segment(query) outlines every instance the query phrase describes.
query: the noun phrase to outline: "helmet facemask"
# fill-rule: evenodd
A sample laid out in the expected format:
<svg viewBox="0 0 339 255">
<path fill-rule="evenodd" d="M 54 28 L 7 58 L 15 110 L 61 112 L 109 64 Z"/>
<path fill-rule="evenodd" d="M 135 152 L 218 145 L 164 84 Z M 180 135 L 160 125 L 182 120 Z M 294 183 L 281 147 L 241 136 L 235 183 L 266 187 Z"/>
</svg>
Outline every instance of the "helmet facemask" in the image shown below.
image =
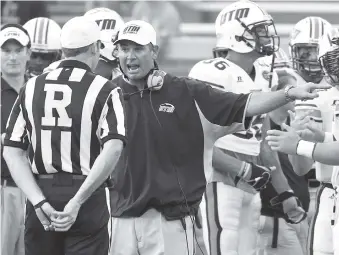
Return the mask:
<svg viewBox="0 0 339 255">
<path fill-rule="evenodd" d="M 320 82 L 323 76 L 323 72 L 320 64 L 317 60 L 318 50 L 318 44 L 296 44 L 291 46 L 291 50 L 292 64 L 293 68 L 308 82 Z M 313 50 L 313 59 L 311 54 Z"/>
<path fill-rule="evenodd" d="M 60 50 L 50 51 L 34 51 L 34 49 L 33 49 L 29 60 L 27 66 L 27 71 L 28 75 L 32 77 L 35 76 L 42 74 L 44 69 L 50 65 L 52 63 L 61 59 L 62 54 Z"/>
<path fill-rule="evenodd" d="M 278 51 L 280 44 L 280 38 L 277 34 L 275 26 L 273 20 L 268 20 L 257 22 L 247 25 L 244 24 L 241 20 L 237 18 L 237 20 L 245 30 L 242 36 L 236 36 L 236 40 L 245 42 L 247 46 L 251 48 L 260 54 L 266 56 L 271 56 L 274 52 Z"/>
<path fill-rule="evenodd" d="M 339 47 L 331 51 L 329 51 L 319 58 L 319 61 L 323 70 L 324 70 L 325 76 L 326 81 L 333 86 L 339 86 Z M 339 45 L 339 37 L 338 39 L 338 47 Z"/>
</svg>

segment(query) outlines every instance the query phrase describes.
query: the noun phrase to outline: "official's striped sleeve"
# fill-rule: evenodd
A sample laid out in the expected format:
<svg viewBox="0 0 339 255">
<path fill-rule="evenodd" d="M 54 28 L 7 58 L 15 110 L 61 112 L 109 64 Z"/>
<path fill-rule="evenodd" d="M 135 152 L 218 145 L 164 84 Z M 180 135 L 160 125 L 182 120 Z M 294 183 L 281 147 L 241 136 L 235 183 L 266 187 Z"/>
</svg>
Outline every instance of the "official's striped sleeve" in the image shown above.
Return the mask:
<svg viewBox="0 0 339 255">
<path fill-rule="evenodd" d="M 122 140 L 125 146 L 127 141 L 126 136 L 126 130 L 125 115 L 122 92 L 120 88 L 115 88 L 110 94 L 107 100 L 103 110 L 103 115 L 102 113 L 103 119 L 100 121 L 101 125 L 101 133 L 100 137 L 101 141 L 101 144 L 103 144 L 107 141 L 113 139 L 118 139 Z"/>
<path fill-rule="evenodd" d="M 26 122 L 24 118 L 23 112 L 23 108 L 24 106 L 22 102 L 24 102 L 24 97 L 25 89 L 22 89 L 13 107 L 9 118 L 7 123 L 5 139 L 4 140 L 4 145 L 7 146 L 15 147 L 20 148 L 24 150 L 26 150 L 28 145 L 26 137 L 27 135 Z"/>
</svg>

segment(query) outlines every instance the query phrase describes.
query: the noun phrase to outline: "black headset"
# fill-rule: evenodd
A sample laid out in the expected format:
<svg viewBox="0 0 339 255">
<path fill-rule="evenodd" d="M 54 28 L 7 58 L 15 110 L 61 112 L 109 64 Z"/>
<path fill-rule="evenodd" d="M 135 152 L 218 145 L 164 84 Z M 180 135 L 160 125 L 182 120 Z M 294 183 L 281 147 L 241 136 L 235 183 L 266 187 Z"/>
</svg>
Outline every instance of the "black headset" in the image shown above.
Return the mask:
<svg viewBox="0 0 339 255">
<path fill-rule="evenodd" d="M 154 62 L 155 67 L 149 71 L 149 72 L 145 77 L 147 87 L 141 90 L 135 91 L 137 92 L 128 93 L 124 94 L 124 98 L 125 100 L 129 100 L 129 99 L 132 95 L 137 94 L 141 92 L 146 90 L 153 91 L 159 91 L 163 86 L 164 82 L 164 78 L 166 74 L 164 71 L 158 69 L 158 66 L 156 62 Z M 128 79 L 128 78 L 124 73 L 119 64 L 119 68 L 123 76 L 127 81 Z"/>
</svg>

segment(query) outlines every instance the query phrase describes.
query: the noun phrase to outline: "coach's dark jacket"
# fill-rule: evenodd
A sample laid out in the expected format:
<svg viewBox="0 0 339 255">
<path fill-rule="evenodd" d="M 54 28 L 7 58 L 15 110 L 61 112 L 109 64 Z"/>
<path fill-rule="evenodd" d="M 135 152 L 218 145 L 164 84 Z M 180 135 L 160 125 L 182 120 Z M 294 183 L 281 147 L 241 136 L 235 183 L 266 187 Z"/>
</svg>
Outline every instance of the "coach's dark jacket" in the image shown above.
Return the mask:
<svg viewBox="0 0 339 255">
<path fill-rule="evenodd" d="M 114 184 L 110 194 L 111 198 L 112 217 L 139 217 L 150 208 L 154 208 L 163 213 L 169 219 L 179 218 L 186 215 L 195 213 L 201 200 L 206 184 L 204 172 L 204 139 L 209 136 L 222 136 L 226 134 L 216 135 L 215 130 L 231 128 L 237 125 L 237 131 L 244 128 L 245 114 L 245 109 L 250 95 L 228 93 L 211 87 L 202 82 L 187 78 L 179 78 L 166 74 L 164 84 L 160 91 L 145 91 L 126 97 L 125 103 L 127 118 L 127 132 L 128 142 L 112 177 Z M 131 85 L 121 76 L 114 80 L 122 89 L 125 95 L 138 91 L 137 87 Z M 186 198 L 191 211 L 187 210 L 184 196 Z M 205 127 L 211 125 L 211 130 Z M 199 109 L 203 113 L 199 116 Z"/>
</svg>

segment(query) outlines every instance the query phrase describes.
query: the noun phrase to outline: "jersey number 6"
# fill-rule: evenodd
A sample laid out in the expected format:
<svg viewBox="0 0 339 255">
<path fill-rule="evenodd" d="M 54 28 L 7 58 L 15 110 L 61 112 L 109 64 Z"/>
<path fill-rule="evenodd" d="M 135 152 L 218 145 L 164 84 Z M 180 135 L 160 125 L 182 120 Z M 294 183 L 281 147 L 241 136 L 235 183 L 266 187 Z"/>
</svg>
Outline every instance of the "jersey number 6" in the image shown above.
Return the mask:
<svg viewBox="0 0 339 255">
<path fill-rule="evenodd" d="M 210 59 L 212 60 L 207 60 L 202 63 L 204 63 L 208 64 L 215 62 L 214 66 L 219 70 L 221 70 L 221 71 L 226 69 L 228 66 L 229 68 L 229 66 L 226 61 L 220 60 L 218 61 L 216 60 L 218 59 Z M 214 61 L 216 61 L 218 62 L 216 62 Z"/>
</svg>

